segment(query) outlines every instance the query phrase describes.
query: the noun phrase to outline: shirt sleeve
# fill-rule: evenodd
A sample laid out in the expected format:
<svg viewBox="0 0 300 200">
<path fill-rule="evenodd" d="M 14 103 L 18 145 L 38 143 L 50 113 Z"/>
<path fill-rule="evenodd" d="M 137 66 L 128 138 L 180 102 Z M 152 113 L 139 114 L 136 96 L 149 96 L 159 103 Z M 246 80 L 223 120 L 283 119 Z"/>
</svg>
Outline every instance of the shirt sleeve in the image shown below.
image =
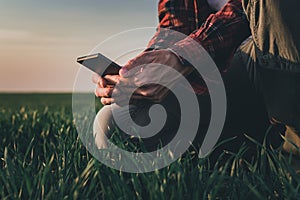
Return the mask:
<svg viewBox="0 0 300 200">
<path fill-rule="evenodd" d="M 148 44 L 147 49 L 155 49 L 169 47 L 179 41 L 185 39 L 176 34 L 177 31 L 183 34 L 181 35 L 190 35 L 193 31 L 197 30 L 200 26 L 207 18 L 213 11 L 210 8 L 206 0 L 160 0 L 158 6 L 158 12 L 159 24 L 157 28 L 157 32 Z M 174 30 L 175 32 L 169 31 L 170 30 Z M 173 36 L 173 32 L 175 35 Z"/>
<path fill-rule="evenodd" d="M 198 30 L 196 30 L 192 33 L 186 38 L 177 42 L 169 48 L 179 56 L 178 52 L 184 52 L 184 56 L 185 55 L 191 58 L 188 59 L 200 59 L 197 62 L 201 63 L 201 57 L 193 54 L 198 47 L 195 47 L 195 41 L 203 47 L 208 53 L 214 61 L 221 72 L 225 72 L 228 67 L 233 56 L 235 52 L 238 47 L 250 34 L 249 23 L 243 10 L 241 0 L 229 0 L 225 6 L 221 10 L 214 14 L 211 14 Z M 185 59 L 181 58 L 181 61 L 185 64 Z M 194 41 L 190 40 L 193 39 Z"/>
</svg>

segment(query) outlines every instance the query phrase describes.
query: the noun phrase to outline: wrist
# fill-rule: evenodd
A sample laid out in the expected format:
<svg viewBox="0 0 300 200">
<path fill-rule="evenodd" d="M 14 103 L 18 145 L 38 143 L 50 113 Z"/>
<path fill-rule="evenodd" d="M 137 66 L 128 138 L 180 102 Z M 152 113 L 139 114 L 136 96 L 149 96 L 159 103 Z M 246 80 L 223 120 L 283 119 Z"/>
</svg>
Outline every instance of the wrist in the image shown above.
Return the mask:
<svg viewBox="0 0 300 200">
<path fill-rule="evenodd" d="M 184 58 L 178 54 L 175 50 L 171 48 L 167 48 L 168 52 L 169 51 L 177 57 L 180 62 L 183 66 L 192 66 L 191 63 L 190 63 Z"/>
</svg>

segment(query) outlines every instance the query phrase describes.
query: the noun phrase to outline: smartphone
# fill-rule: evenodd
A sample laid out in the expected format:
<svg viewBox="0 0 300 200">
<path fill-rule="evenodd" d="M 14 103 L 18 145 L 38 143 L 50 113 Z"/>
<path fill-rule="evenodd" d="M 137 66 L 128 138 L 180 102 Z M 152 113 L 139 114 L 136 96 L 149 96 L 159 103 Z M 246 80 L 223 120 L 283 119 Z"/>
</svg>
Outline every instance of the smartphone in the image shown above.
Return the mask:
<svg viewBox="0 0 300 200">
<path fill-rule="evenodd" d="M 105 56 L 99 53 L 95 53 L 97 54 L 88 55 L 77 58 L 77 62 L 91 70 L 101 76 L 106 76 L 104 75 L 110 74 L 115 75 L 113 74 L 118 74 L 121 67 L 116 63 L 111 60 Z"/>
</svg>

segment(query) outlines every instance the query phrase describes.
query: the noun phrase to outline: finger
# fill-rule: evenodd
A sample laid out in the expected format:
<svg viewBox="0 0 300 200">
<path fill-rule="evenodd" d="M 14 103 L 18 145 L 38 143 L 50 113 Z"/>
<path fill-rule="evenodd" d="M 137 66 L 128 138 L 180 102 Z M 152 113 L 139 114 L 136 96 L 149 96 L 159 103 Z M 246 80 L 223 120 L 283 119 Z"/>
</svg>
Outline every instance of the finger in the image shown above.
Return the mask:
<svg viewBox="0 0 300 200">
<path fill-rule="evenodd" d="M 145 85 L 136 89 L 134 92 L 135 95 L 138 95 L 150 98 L 156 95 L 160 90 L 162 86 L 153 84 L 149 85 Z"/>
<path fill-rule="evenodd" d="M 92 79 L 93 83 L 95 83 L 95 85 L 98 81 L 98 80 L 100 77 L 98 74 L 94 73 L 93 72 Z"/>
<path fill-rule="evenodd" d="M 138 88 L 132 96 L 133 99 L 145 99 L 150 100 L 154 102 L 160 102 L 168 95 L 170 90 L 168 88 L 161 86 L 153 86 L 153 85 L 151 86 Z"/>
<path fill-rule="evenodd" d="M 130 65 L 126 65 L 119 70 L 119 73 L 120 77 L 127 78 L 131 77 L 141 72 L 142 72 L 143 68 L 145 64 L 140 64 L 137 62 L 134 64 Z"/>
<path fill-rule="evenodd" d="M 108 105 L 114 103 L 114 99 L 112 98 L 101 98 L 101 100 L 100 100 L 103 105 Z"/>
<path fill-rule="evenodd" d="M 107 83 L 106 80 L 101 77 L 97 74 L 93 74 L 92 79 L 93 83 L 94 83 L 103 88 L 106 87 Z"/>
<path fill-rule="evenodd" d="M 95 95 L 98 97 L 111 97 L 112 93 L 114 89 L 113 87 L 108 87 L 104 88 L 100 87 L 97 87 L 95 90 Z"/>
<path fill-rule="evenodd" d="M 170 91 L 168 88 L 163 87 L 153 98 L 152 101 L 158 103 L 163 101 L 168 95 Z"/>
<path fill-rule="evenodd" d="M 105 75 L 104 78 L 108 83 L 109 84 L 113 84 L 114 85 L 118 83 L 119 81 L 120 76 L 118 75 Z"/>
<path fill-rule="evenodd" d="M 126 77 L 128 73 L 128 68 L 129 67 L 126 66 L 122 67 L 119 71 L 119 75 L 122 77 Z"/>
<path fill-rule="evenodd" d="M 118 99 L 112 98 L 101 98 L 101 100 L 100 100 L 103 105 L 108 105 L 114 103 L 119 104 L 117 105 L 124 106 L 129 104 L 129 103 L 127 98 L 116 98 Z"/>
<path fill-rule="evenodd" d="M 101 77 L 100 78 L 98 81 L 98 85 L 103 88 L 105 88 L 107 85 L 108 84 L 106 80 Z"/>
</svg>

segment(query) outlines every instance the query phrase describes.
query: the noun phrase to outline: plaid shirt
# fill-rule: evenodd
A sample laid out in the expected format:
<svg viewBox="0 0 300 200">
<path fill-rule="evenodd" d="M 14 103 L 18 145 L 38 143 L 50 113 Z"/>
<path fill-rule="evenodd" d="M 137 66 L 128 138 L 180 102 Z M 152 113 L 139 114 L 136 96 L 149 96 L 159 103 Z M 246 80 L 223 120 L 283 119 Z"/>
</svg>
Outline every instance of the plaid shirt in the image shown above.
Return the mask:
<svg viewBox="0 0 300 200">
<path fill-rule="evenodd" d="M 215 13 L 210 8 L 206 0 L 160 0 L 158 8 L 159 10 L 159 25 L 156 33 L 148 45 L 148 48 L 168 47 L 176 52 L 179 48 L 181 52 L 184 51 L 189 56 L 194 59 L 200 56 L 193 55 L 195 48 L 190 41 L 193 39 L 200 44 L 207 51 L 218 67 L 221 73 L 226 71 L 235 52 L 238 47 L 250 34 L 249 23 L 243 10 L 241 0 L 229 0 L 227 4 L 219 11 Z M 187 77 L 191 83 L 196 93 L 201 94 L 206 93 L 207 89 L 202 78 L 195 71 Z M 172 37 L 166 33 L 166 29 L 175 30 L 189 36 L 188 38 L 184 38 Z"/>
</svg>

